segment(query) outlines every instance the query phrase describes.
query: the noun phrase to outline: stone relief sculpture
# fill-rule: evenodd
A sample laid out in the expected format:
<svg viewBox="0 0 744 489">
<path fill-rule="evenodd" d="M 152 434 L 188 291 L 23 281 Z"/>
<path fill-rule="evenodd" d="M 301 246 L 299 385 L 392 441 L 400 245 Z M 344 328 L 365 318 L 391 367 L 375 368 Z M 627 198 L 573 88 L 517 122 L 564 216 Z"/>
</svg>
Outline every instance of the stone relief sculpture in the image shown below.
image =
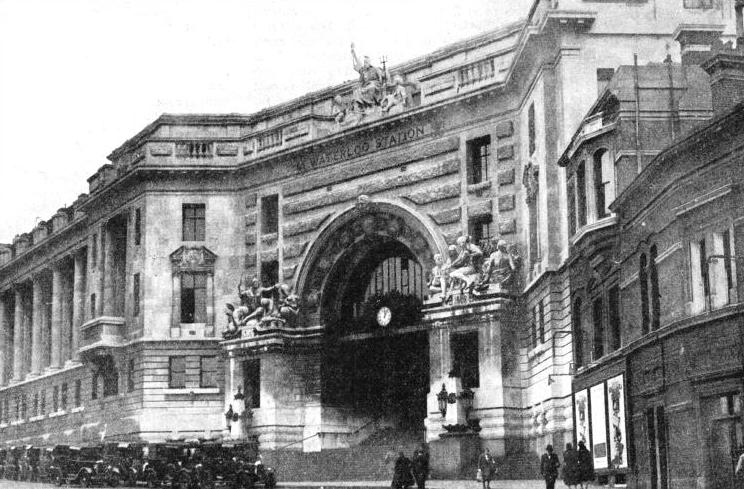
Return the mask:
<svg viewBox="0 0 744 489">
<path fill-rule="evenodd" d="M 486 242 L 483 246 L 485 250 L 471 242 L 471 237 L 463 235 L 457 238 L 456 245 L 449 245 L 447 260 L 440 253 L 434 256 L 434 265 L 429 275 L 428 285 L 429 297 L 426 303 L 437 303 L 447 304 L 453 301 L 453 296 L 457 294 L 461 297 L 474 298 L 500 292 L 514 293 L 517 282 L 518 272 L 521 267 L 521 258 L 518 253 L 516 245 L 510 245 L 503 239 Z M 483 256 L 487 254 L 488 258 L 484 261 Z"/>
<path fill-rule="evenodd" d="M 416 84 L 405 81 L 402 75 L 397 74 L 391 78 L 384 64 L 382 68 L 372 65 L 369 56 L 364 56 L 360 62 L 353 43 L 351 49 L 353 67 L 359 74 L 359 82 L 354 88 L 350 96 L 337 95 L 333 99 L 333 114 L 337 123 L 342 126 L 356 124 L 366 117 L 374 115 L 378 117 L 384 114 L 395 114 L 412 105 L 412 94 L 416 88 Z"/>
<path fill-rule="evenodd" d="M 226 304 L 225 309 L 228 325 L 222 336 L 226 339 L 233 339 L 244 335 L 243 330 L 247 331 L 249 336 L 263 330 L 289 326 L 295 327 L 299 309 L 299 299 L 292 287 L 286 284 L 278 283 L 270 287 L 263 287 L 258 278 L 254 276 L 249 287 L 243 289 L 243 278 L 238 285 L 238 293 L 240 300 L 240 304 L 237 308 L 231 303 Z"/>
</svg>

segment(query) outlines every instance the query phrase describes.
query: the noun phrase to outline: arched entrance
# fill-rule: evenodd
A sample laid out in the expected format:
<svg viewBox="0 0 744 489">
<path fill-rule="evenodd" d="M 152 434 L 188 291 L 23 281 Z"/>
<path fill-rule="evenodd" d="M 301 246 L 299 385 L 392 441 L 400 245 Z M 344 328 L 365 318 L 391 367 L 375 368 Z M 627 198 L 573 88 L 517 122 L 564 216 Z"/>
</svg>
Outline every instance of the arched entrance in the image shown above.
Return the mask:
<svg viewBox="0 0 744 489">
<path fill-rule="evenodd" d="M 321 400 L 324 408 L 335 409 L 353 423 L 361 423 L 363 419 L 379 418 L 400 428 L 422 429 L 426 411 L 426 397 L 429 390 L 429 348 L 428 333 L 416 320 L 426 293 L 426 271 L 433 265 L 433 255 L 444 247 L 444 243 L 421 218 L 404 206 L 388 202 L 373 202 L 361 197 L 357 205 L 341 214 L 323 230 L 308 254 L 298 280 L 298 287 L 309 312 L 306 322 L 325 325 L 326 338 L 321 367 Z M 389 323 L 378 314 L 382 307 L 387 308 Z"/>
</svg>

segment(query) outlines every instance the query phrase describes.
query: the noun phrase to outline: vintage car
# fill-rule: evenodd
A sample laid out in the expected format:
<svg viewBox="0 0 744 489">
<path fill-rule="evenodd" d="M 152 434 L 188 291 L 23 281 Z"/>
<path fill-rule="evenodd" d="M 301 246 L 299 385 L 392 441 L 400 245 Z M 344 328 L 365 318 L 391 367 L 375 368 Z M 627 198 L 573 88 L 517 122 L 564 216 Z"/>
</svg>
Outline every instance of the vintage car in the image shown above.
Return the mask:
<svg viewBox="0 0 744 489">
<path fill-rule="evenodd" d="M 40 482 L 53 482 L 53 477 L 51 469 L 53 465 L 53 457 L 52 453 L 53 449 L 48 447 L 40 450 L 35 481 L 36 480 Z"/>
<path fill-rule="evenodd" d="M 4 469 L 4 478 L 11 480 L 20 480 L 21 468 L 22 461 L 26 447 L 20 446 L 11 446 L 7 453 L 6 462 Z"/>
<path fill-rule="evenodd" d="M 33 481 L 38 481 L 38 466 L 40 458 L 41 448 L 28 445 L 23 450 L 19 464 L 19 469 L 18 480 Z"/>
<path fill-rule="evenodd" d="M 133 444 L 130 448 L 132 459 L 131 466 L 136 472 L 133 485 L 144 483 L 149 487 L 177 487 L 187 484 L 180 481 L 184 464 L 189 459 L 188 447 L 182 443 L 174 443 Z"/>
<path fill-rule="evenodd" d="M 263 465 L 257 451 L 257 446 L 256 442 L 240 443 L 222 443 L 214 441 L 201 441 L 189 445 L 189 459 L 185 464 L 178 481 L 190 488 L 209 489 L 215 488 L 246 489 L 257 487 L 273 488 L 277 484 L 274 470 Z"/>
<path fill-rule="evenodd" d="M 66 484 L 78 484 L 85 488 L 95 485 L 101 486 L 106 485 L 113 487 L 118 486 L 121 480 L 120 474 L 104 463 L 102 455 L 102 447 L 97 445 L 84 447 L 69 447 L 57 446 L 58 454 L 55 458 L 54 473 L 54 480 L 59 485 Z"/>
<path fill-rule="evenodd" d="M 122 442 L 109 442 L 103 445 L 103 459 L 104 463 L 110 472 L 112 478 L 116 476 L 123 485 L 132 486 L 136 485 L 138 468 L 135 465 L 135 456 L 138 452 L 138 446 L 143 446 L 143 444 L 137 444 Z"/>
</svg>

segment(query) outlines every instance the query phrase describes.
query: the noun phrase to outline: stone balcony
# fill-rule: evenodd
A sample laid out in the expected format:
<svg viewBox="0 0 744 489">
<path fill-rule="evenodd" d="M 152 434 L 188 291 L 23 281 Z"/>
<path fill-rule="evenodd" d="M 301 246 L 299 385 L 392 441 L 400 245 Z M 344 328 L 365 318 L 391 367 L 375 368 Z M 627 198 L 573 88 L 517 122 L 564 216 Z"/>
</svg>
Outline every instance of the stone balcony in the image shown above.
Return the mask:
<svg viewBox="0 0 744 489">
<path fill-rule="evenodd" d="M 122 346 L 125 341 L 124 331 L 125 325 L 125 318 L 119 317 L 101 316 L 85 323 L 81 327 L 80 345 L 79 354 L 94 354 L 98 350 L 103 350 Z"/>
</svg>

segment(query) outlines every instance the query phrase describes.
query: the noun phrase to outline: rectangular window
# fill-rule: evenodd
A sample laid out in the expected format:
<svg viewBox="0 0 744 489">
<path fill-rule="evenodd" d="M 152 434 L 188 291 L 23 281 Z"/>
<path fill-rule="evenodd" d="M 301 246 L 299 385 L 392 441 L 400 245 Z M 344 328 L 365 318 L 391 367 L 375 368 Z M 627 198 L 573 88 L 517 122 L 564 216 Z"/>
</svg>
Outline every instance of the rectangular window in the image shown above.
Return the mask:
<svg viewBox="0 0 744 489">
<path fill-rule="evenodd" d="M 244 377 L 243 391 L 245 396 L 245 402 L 246 408 L 260 408 L 261 395 L 260 394 L 261 381 L 260 372 L 260 360 L 258 359 L 243 361 L 242 365 Z"/>
<path fill-rule="evenodd" d="M 261 231 L 262 235 L 270 234 L 278 232 L 278 214 L 279 208 L 278 197 L 277 193 L 272 195 L 266 196 L 261 198 Z"/>
<path fill-rule="evenodd" d="M 205 241 L 205 204 L 183 204 L 182 209 L 182 237 L 183 241 Z"/>
<path fill-rule="evenodd" d="M 186 356 L 175 356 L 169 358 L 169 388 L 184 388 L 186 384 Z"/>
<path fill-rule="evenodd" d="M 489 135 L 474 139 L 466 142 L 467 160 L 467 174 L 468 184 L 476 184 L 488 179 L 488 169 L 490 157 L 490 152 L 491 142 Z"/>
<path fill-rule="evenodd" d="M 714 6 L 714 0 L 683 0 L 683 7 L 687 9 L 712 9 Z"/>
<path fill-rule="evenodd" d="M 540 343 L 545 343 L 545 317 L 544 304 L 542 300 L 539 304 L 538 314 L 539 316 L 539 332 L 538 332 Z"/>
<path fill-rule="evenodd" d="M 705 310 L 707 300 L 709 296 L 708 273 L 706 254 L 705 239 L 690 242 L 690 272 L 691 284 L 690 284 L 692 304 L 692 314 L 699 313 Z"/>
<path fill-rule="evenodd" d="M 34 394 L 32 410 L 32 415 L 35 417 L 39 415 L 39 394 L 38 392 L 34 393 Z"/>
<path fill-rule="evenodd" d="M 98 394 L 99 384 L 100 374 L 97 372 L 95 372 L 92 377 L 91 382 L 91 399 L 94 400 L 98 399 Z"/>
<path fill-rule="evenodd" d="M 46 414 L 46 393 L 45 389 L 41 389 L 39 394 L 40 408 L 40 415 L 43 415 L 42 416 Z"/>
<path fill-rule="evenodd" d="M 528 110 L 528 127 L 529 149 L 529 156 L 531 156 L 535 153 L 536 147 L 536 129 L 535 112 L 534 101 L 530 106 Z"/>
<path fill-rule="evenodd" d="M 60 404 L 62 412 L 67 410 L 68 394 L 68 385 L 67 383 L 63 383 L 61 387 L 60 396 Z"/>
<path fill-rule="evenodd" d="M 706 260 L 708 264 L 710 278 L 711 300 L 711 305 L 714 309 L 722 307 L 729 304 L 729 292 L 732 286 L 732 277 L 730 232 L 728 229 L 722 232 L 714 232 L 712 235 L 712 247 Z"/>
<path fill-rule="evenodd" d="M 469 230 L 468 234 L 472 237 L 472 243 L 482 247 L 491 237 L 490 228 L 491 230 L 492 216 L 488 215 L 489 216 L 481 216 L 470 219 L 468 223 Z"/>
<path fill-rule="evenodd" d="M 651 314 L 651 330 L 657 330 L 660 326 L 660 295 L 658 279 L 658 272 L 656 263 L 657 257 L 657 245 L 655 244 L 650 247 L 649 254 L 649 272 L 648 276 L 650 284 L 650 301 L 649 299 Z"/>
<path fill-rule="evenodd" d="M 218 360 L 216 356 L 208 356 L 200 358 L 200 387 L 207 388 L 218 387 L 217 379 L 218 377 Z"/>
<path fill-rule="evenodd" d="M 135 358 L 130 358 L 128 362 L 127 377 L 127 392 L 133 392 L 135 383 L 134 379 L 135 365 Z"/>
<path fill-rule="evenodd" d="M 181 275 L 181 323 L 206 323 L 206 308 L 207 304 L 206 289 L 206 274 L 199 274 L 185 273 Z"/>
<path fill-rule="evenodd" d="M 576 192 L 575 183 L 573 178 L 569 178 L 567 185 L 567 196 L 568 214 L 568 218 L 569 236 L 573 236 L 576 232 Z"/>
<path fill-rule="evenodd" d="M 472 388 L 479 387 L 479 365 L 478 336 L 477 332 L 468 333 L 454 334 L 450 337 L 452 354 L 453 373 L 461 378 L 463 388 Z"/>
<path fill-rule="evenodd" d="M 52 412 L 58 412 L 59 410 L 59 386 L 55 386 L 53 387 L 52 408 Z"/>
<path fill-rule="evenodd" d="M 133 315 L 138 316 L 140 312 L 140 275 L 141 274 L 137 273 L 133 275 Z"/>
<path fill-rule="evenodd" d="M 538 311 L 537 306 L 533 306 L 532 311 L 532 318 L 530 330 L 530 340 L 531 348 L 535 348 L 537 346 L 538 336 Z"/>
<path fill-rule="evenodd" d="M 24 420 L 27 419 L 27 397 L 26 393 L 23 393 L 21 399 L 21 415 L 20 419 Z"/>
<path fill-rule="evenodd" d="M 621 329 L 619 307 L 619 289 L 616 285 L 609 289 L 608 299 L 609 315 L 610 337 L 610 349 L 613 351 L 619 349 L 621 345 Z"/>
<path fill-rule="evenodd" d="M 584 356 L 583 349 L 583 340 L 582 317 L 582 310 L 581 312 L 582 302 L 578 297 L 574 302 L 574 306 L 572 312 L 573 333 L 574 339 L 574 354 L 575 364 L 577 368 L 583 366 L 583 360 Z"/>
<path fill-rule="evenodd" d="M 594 330 L 593 341 L 593 359 L 596 360 L 604 356 L 604 335 L 603 312 L 603 303 L 601 297 L 594 300 L 592 307 L 592 313 Z"/>
<path fill-rule="evenodd" d="M 576 186 L 577 208 L 577 219 L 578 227 L 581 228 L 587 224 L 587 215 L 586 192 L 586 179 L 584 162 L 581 162 L 576 169 Z"/>
<path fill-rule="evenodd" d="M 81 393 L 82 385 L 81 380 L 79 379 L 75 381 L 74 396 L 74 406 L 76 407 L 80 407 L 82 403 Z"/>
<path fill-rule="evenodd" d="M 92 319 L 96 317 L 96 294 L 94 293 L 90 295 L 90 318 Z"/>
<path fill-rule="evenodd" d="M 98 236 L 97 234 L 93 234 L 92 240 L 91 257 L 91 266 L 93 267 L 97 267 L 98 244 Z"/>
<path fill-rule="evenodd" d="M 141 243 L 141 211 L 140 207 L 135 209 L 134 228 L 134 244 L 138 247 Z"/>
<path fill-rule="evenodd" d="M 278 283 L 279 279 L 278 261 L 274 260 L 267 262 L 262 262 L 261 267 L 261 282 L 264 286 L 268 287 Z"/>
</svg>

